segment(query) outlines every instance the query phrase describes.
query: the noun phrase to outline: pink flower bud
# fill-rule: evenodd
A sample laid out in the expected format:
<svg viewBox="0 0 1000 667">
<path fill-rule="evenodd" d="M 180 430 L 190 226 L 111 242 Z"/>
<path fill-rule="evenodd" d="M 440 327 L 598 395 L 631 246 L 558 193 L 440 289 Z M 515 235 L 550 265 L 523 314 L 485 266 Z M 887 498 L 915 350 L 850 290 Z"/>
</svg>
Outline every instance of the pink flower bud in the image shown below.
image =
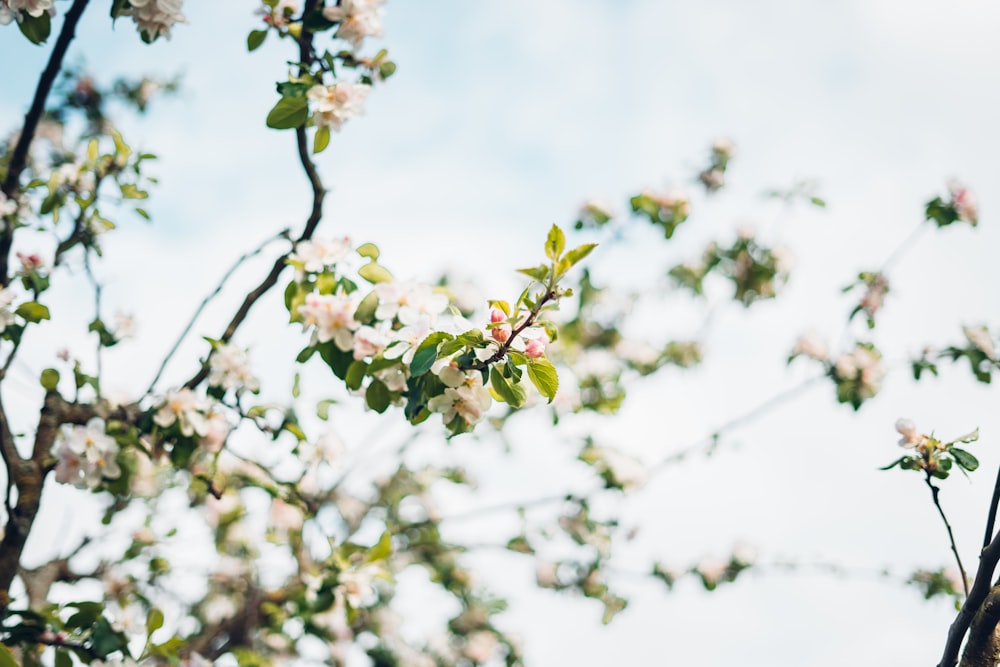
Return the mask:
<svg viewBox="0 0 1000 667">
<path fill-rule="evenodd" d="M 497 308 L 493 308 L 491 311 L 490 318 L 491 323 L 498 323 L 503 321 L 506 319 L 506 315 L 501 310 Z"/>
<path fill-rule="evenodd" d="M 524 352 L 526 356 L 533 359 L 537 359 L 543 356 L 545 351 L 545 341 L 540 338 L 526 340 Z"/>
<path fill-rule="evenodd" d="M 502 344 L 508 341 L 512 332 L 510 324 L 501 324 L 491 329 L 491 335 L 493 339 Z M 497 324 L 505 321 L 506 317 L 503 311 L 497 308 L 492 308 L 490 315 L 490 320 L 492 324 Z"/>
</svg>

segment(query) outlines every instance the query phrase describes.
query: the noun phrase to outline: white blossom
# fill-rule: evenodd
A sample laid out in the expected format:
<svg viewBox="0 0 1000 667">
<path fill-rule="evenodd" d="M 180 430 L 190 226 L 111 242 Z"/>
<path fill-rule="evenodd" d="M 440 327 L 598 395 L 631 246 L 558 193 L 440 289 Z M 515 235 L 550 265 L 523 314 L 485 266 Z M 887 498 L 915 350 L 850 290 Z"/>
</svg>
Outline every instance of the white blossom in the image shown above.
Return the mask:
<svg viewBox="0 0 1000 667">
<path fill-rule="evenodd" d="M 829 355 L 829 350 L 825 341 L 816 332 L 807 332 L 799 337 L 792 351 L 793 356 L 802 355 L 817 360 L 822 361 L 827 359 Z"/>
<path fill-rule="evenodd" d="M 928 440 L 927 436 L 920 434 L 917 430 L 913 420 L 902 418 L 896 421 L 895 430 L 903 436 L 899 441 L 899 445 L 906 448 L 911 448 L 916 447 L 924 443 Z"/>
<path fill-rule="evenodd" d="M 154 417 L 154 422 L 162 428 L 167 428 L 177 422 L 182 434 L 187 437 L 191 437 L 196 434 L 201 437 L 205 437 L 209 431 L 209 420 L 208 416 L 212 411 L 212 403 L 206 398 L 200 397 L 186 387 L 180 390 L 168 392 L 164 402 Z"/>
<path fill-rule="evenodd" d="M 380 566 L 373 564 L 367 564 L 355 569 L 346 570 L 339 573 L 337 589 L 342 592 L 348 604 L 355 608 L 369 606 L 377 600 L 377 595 L 374 585 L 375 578 L 381 575 L 382 571 Z"/>
<path fill-rule="evenodd" d="M 16 201 L 7 197 L 4 193 L 0 192 L 0 217 L 4 217 L 16 213 L 18 206 Z M 6 24 L 3 22 L 4 12 L 4 8 L 0 5 L 0 24 Z"/>
<path fill-rule="evenodd" d="M 448 387 L 443 394 L 434 397 L 429 400 L 427 406 L 432 412 L 441 413 L 445 424 L 450 423 L 457 415 L 471 425 L 480 421 L 491 404 L 492 400 L 488 389 L 483 386 L 481 375 L 476 373 L 467 376 L 464 384 L 456 388 Z"/>
<path fill-rule="evenodd" d="M 121 476 L 121 470 L 116 460 L 119 447 L 116 441 L 106 433 L 104 420 L 94 417 L 85 426 L 75 425 L 62 429 L 52 454 L 58 459 L 55 471 L 57 481 L 74 485 L 80 488 L 96 488 L 104 478 L 115 479 Z"/>
<path fill-rule="evenodd" d="M 338 82 L 331 86 L 317 85 L 311 87 L 307 93 L 307 97 L 314 103 L 314 123 L 319 127 L 326 126 L 338 131 L 343 123 L 350 118 L 363 114 L 363 104 L 370 90 L 370 85 L 345 82 Z"/>
<path fill-rule="evenodd" d="M 209 358 L 209 372 L 208 381 L 209 385 L 220 387 L 225 390 L 234 389 L 238 391 L 247 390 L 254 392 L 259 391 L 259 381 L 251 372 L 248 355 L 246 351 L 232 344 L 222 343 L 213 350 Z"/>
<path fill-rule="evenodd" d="M 179 22 L 186 22 L 186 17 L 181 13 L 183 0 L 129 0 L 132 8 L 129 12 L 137 26 L 138 31 L 144 34 L 145 38 L 151 41 L 162 35 L 169 40 L 172 26 Z"/>
<path fill-rule="evenodd" d="M 356 48 L 360 46 L 365 37 L 382 37 L 382 22 L 384 0 L 342 0 L 338 5 L 325 7 L 322 14 L 327 20 L 340 23 L 336 33 L 337 37 L 351 42 Z"/>
<path fill-rule="evenodd" d="M 963 327 L 963 331 L 967 339 L 971 344 L 984 353 L 989 360 L 993 361 L 997 361 L 996 351 L 993 340 L 986 326 L 981 326 L 977 327 Z"/>
<path fill-rule="evenodd" d="M 53 11 L 53 0 L 3 0 L 11 12 L 23 11 L 31 17 L 38 18 L 44 13 Z M 11 22 L 8 19 L 7 23 Z"/>
<path fill-rule="evenodd" d="M 305 329 L 315 325 L 314 340 L 320 343 L 331 341 L 342 351 L 349 351 L 353 344 L 354 332 L 362 325 L 353 318 L 358 305 L 350 295 L 343 294 L 321 295 L 314 292 L 307 295 L 305 303 L 299 309 Z"/>
<path fill-rule="evenodd" d="M 325 269 L 333 266 L 345 259 L 351 250 L 350 240 L 347 236 L 341 239 L 324 240 L 317 239 L 302 241 L 296 244 L 295 250 L 289 257 L 289 261 L 299 267 L 301 271 L 312 273 L 319 273 Z"/>
<path fill-rule="evenodd" d="M 13 291 L 5 287 L 0 289 L 0 332 L 4 331 L 6 328 L 15 322 L 15 317 L 13 309 L 11 307 L 15 297 Z"/>
<path fill-rule="evenodd" d="M 975 227 L 978 223 L 978 205 L 975 196 L 972 191 L 957 181 L 949 181 L 948 187 L 951 198 L 951 204 L 954 208 L 960 220 L 968 223 Z"/>
</svg>

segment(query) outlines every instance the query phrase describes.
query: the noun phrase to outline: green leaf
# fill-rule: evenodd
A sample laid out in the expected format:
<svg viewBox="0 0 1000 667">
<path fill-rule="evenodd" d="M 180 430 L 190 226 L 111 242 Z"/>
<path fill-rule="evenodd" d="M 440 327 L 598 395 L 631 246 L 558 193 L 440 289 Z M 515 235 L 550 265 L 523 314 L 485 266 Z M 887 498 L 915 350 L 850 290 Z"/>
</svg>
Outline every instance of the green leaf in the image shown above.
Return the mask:
<svg viewBox="0 0 1000 667">
<path fill-rule="evenodd" d="M 826 201 L 820 197 L 816 196 L 811 196 L 809 199 L 810 203 L 815 206 L 821 208 L 825 208 L 827 205 Z"/>
<path fill-rule="evenodd" d="M 44 12 L 38 17 L 33 17 L 25 12 L 21 13 L 21 20 L 17 21 L 17 25 L 24 36 L 30 41 L 35 44 L 40 44 L 46 41 L 51 31 L 51 18 L 48 12 Z"/>
<path fill-rule="evenodd" d="M 544 283 L 548 281 L 550 269 L 544 265 L 537 266 L 539 267 L 517 269 L 518 272 L 528 276 L 539 282 Z"/>
<path fill-rule="evenodd" d="M 327 421 L 329 417 L 329 410 L 330 406 L 336 404 L 336 399 L 325 399 L 318 402 L 316 412 L 318 418 L 324 421 Z"/>
<path fill-rule="evenodd" d="M 55 656 L 54 667 L 73 667 L 73 662 L 68 651 L 60 648 L 55 650 Z M 0 658 L 0 666 L 4 665 L 2 657 Z"/>
<path fill-rule="evenodd" d="M 948 450 L 959 466 L 970 472 L 976 470 L 979 466 L 978 459 L 970 453 L 962 449 L 956 447 L 952 447 Z"/>
<path fill-rule="evenodd" d="M 380 414 L 385 412 L 391 402 L 391 393 L 385 384 L 379 380 L 373 379 L 366 391 L 365 396 L 368 406 L 376 412 Z"/>
<path fill-rule="evenodd" d="M 266 121 L 267 126 L 274 129 L 292 129 L 302 126 L 308 120 L 308 100 L 304 97 L 283 97 L 277 102 L 268 115 Z"/>
<path fill-rule="evenodd" d="M 979 440 L 979 429 L 977 428 L 972 432 L 957 438 L 952 442 L 972 443 Z"/>
<path fill-rule="evenodd" d="M 501 400 L 516 408 L 521 407 L 524 403 L 526 399 L 526 393 L 523 387 L 519 384 L 512 384 L 506 379 L 496 365 L 491 368 L 490 375 L 490 383 L 494 394 Z"/>
<path fill-rule="evenodd" d="M 347 370 L 345 381 L 348 388 L 352 390 L 356 390 L 360 388 L 363 382 L 368 366 L 366 363 L 360 360 L 355 360 L 350 365 Z"/>
<path fill-rule="evenodd" d="M 385 531 L 381 536 L 378 542 L 369 550 L 365 560 L 368 563 L 386 559 L 391 555 L 392 551 L 391 535 L 389 531 Z"/>
<path fill-rule="evenodd" d="M 330 127 L 327 125 L 323 125 L 317 129 L 314 138 L 313 153 L 317 154 L 326 149 L 330 141 L 331 135 Z"/>
<path fill-rule="evenodd" d="M 427 344 L 427 339 L 418 348 L 414 356 L 410 366 L 410 373 L 411 377 L 418 377 L 429 371 L 437 359 L 438 349 L 438 343 L 434 342 Z"/>
<path fill-rule="evenodd" d="M 884 471 L 889 470 L 895 467 L 904 463 L 909 457 L 903 456 L 886 466 L 879 468 L 879 470 Z"/>
<path fill-rule="evenodd" d="M 562 230 L 558 226 L 553 225 L 548 234 L 545 248 L 546 256 L 553 261 L 557 261 L 562 254 L 565 247 L 565 236 Z"/>
<path fill-rule="evenodd" d="M 261 46 L 267 37 L 267 31 L 263 30 L 253 30 L 248 34 L 247 41 L 247 47 L 249 52 L 252 52 Z"/>
<path fill-rule="evenodd" d="M 0 644 L 0 667 L 18 667 L 18 666 L 8 649 L 4 646 Z"/>
<path fill-rule="evenodd" d="M 57 370 L 50 368 L 46 368 L 41 372 L 40 380 L 42 387 L 48 391 L 54 391 L 59 383 L 60 375 Z"/>
<path fill-rule="evenodd" d="M 392 282 L 393 276 L 388 270 L 374 262 L 371 262 L 361 267 L 358 272 L 361 277 L 373 284 L 385 282 Z"/>
<path fill-rule="evenodd" d="M 378 294 L 372 290 L 360 303 L 354 314 L 354 319 L 363 324 L 369 324 L 374 320 L 375 314 L 379 304 Z"/>
<path fill-rule="evenodd" d="M 37 302 L 28 302 L 21 304 L 14 313 L 29 322 L 36 323 L 41 321 L 50 319 L 50 313 L 47 307 Z"/>
<path fill-rule="evenodd" d="M 542 359 L 528 360 L 527 369 L 529 378 L 533 384 L 543 396 L 547 398 L 550 404 L 555 397 L 558 387 L 558 375 L 556 369 L 548 360 Z"/>
<path fill-rule="evenodd" d="M 569 267 L 573 266 L 590 254 L 597 245 L 594 243 L 589 243 L 577 247 L 567 252 L 564 259 L 568 262 Z"/>
<path fill-rule="evenodd" d="M 159 608 L 152 608 L 149 613 L 146 623 L 146 627 L 147 635 L 150 635 L 157 630 L 164 626 L 164 614 Z"/>
<path fill-rule="evenodd" d="M 360 256 L 369 258 L 373 261 L 377 260 L 380 254 L 378 247 L 372 243 L 364 243 L 355 250 Z"/>
</svg>

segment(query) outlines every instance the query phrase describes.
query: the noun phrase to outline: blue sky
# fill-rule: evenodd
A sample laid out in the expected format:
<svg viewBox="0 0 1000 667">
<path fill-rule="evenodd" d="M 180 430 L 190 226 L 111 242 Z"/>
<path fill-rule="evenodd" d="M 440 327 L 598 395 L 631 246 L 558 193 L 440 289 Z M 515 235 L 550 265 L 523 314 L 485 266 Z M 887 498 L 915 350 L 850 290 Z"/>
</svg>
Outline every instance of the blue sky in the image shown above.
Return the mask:
<svg viewBox="0 0 1000 667">
<path fill-rule="evenodd" d="M 600 276 L 633 284 L 655 284 L 665 265 L 695 255 L 703 243 L 749 223 L 793 248 L 798 266 L 784 306 L 721 310 L 707 340 L 710 361 L 703 375 L 676 375 L 639 386 L 622 419 L 597 432 L 647 461 L 697 437 L 806 373 L 781 361 L 797 335 L 808 328 L 839 335 L 849 305 L 837 293 L 860 270 L 875 268 L 921 219 L 922 205 L 955 176 L 974 187 L 982 203 L 982 225 L 927 233 L 892 273 L 893 291 L 877 336 L 901 358 L 926 343 L 960 342 L 960 324 L 1000 323 L 995 253 L 1000 237 L 993 220 L 1000 166 L 1000 43 L 995 38 L 1000 9 L 986 0 L 710 1 L 514 0 L 502 3 L 398 0 L 387 4 L 384 44 L 399 65 L 398 74 L 370 95 L 366 116 L 349 122 L 318 161 L 331 187 L 325 233 L 378 242 L 395 273 L 432 278 L 444 267 L 477 278 L 491 296 L 518 288 L 511 269 L 534 262 L 545 231 L 552 223 L 569 224 L 580 202 L 596 195 L 622 208 L 637 190 L 688 184 L 715 136 L 730 136 L 739 146 L 727 194 L 712 203 L 695 198 L 695 216 L 668 246 L 643 227 L 630 232 L 631 245 L 594 257 Z M 124 348 L 107 361 L 128 393 L 148 380 L 156 355 L 229 263 L 273 230 L 302 220 L 306 204 L 289 134 L 267 130 L 262 124 L 291 51 L 271 38 L 258 53 L 245 54 L 245 34 L 255 26 L 254 3 L 188 3 L 189 25 L 176 26 L 172 41 L 144 47 L 124 21 L 111 33 L 105 12 L 95 5 L 71 51 L 105 81 L 119 74 L 183 73 L 184 91 L 125 128 L 134 144 L 160 154 L 153 226 L 130 221 L 109 244 L 107 300 L 137 314 L 146 346 Z M 629 504 L 644 529 L 636 549 L 681 563 L 729 549 L 737 538 L 756 543 L 764 556 L 827 559 L 857 566 L 935 566 L 949 562 L 942 533 L 919 481 L 874 471 L 897 456 L 892 424 L 903 415 L 948 435 L 983 428 L 983 473 L 970 484 L 955 478 L 948 490 L 971 563 L 998 456 L 990 434 L 998 432 L 995 394 L 947 368 L 941 382 L 914 387 L 897 366 L 881 399 L 856 416 L 832 404 L 831 387 L 818 387 L 778 414 L 736 434 L 737 451 L 669 472 Z M 610 628 L 600 628 L 595 607 L 528 591 L 532 568 L 485 558 L 483 564 L 524 576 L 498 577 L 516 593 L 509 625 L 523 631 L 532 664 L 609 664 L 629 660 L 701 664 L 842 665 L 863 655 L 882 665 L 907 665 L 937 655 L 951 617 L 947 604 L 923 603 L 913 590 L 862 577 L 842 582 L 827 575 L 764 575 L 709 596 L 688 585 L 669 595 L 645 580 L 623 582 L 636 601 Z M 9 27 L 0 34 L 0 57 L 8 66 L 0 101 L 3 129 L 14 127 L 49 47 L 31 47 Z M 796 209 L 785 215 L 759 193 L 813 178 L 831 205 L 826 213 Z M 645 319 L 649 333 L 690 334 L 694 317 L 682 309 Z M 240 293 L 236 285 L 207 317 L 204 333 L 216 331 Z M 65 331 L 49 331 L 35 350 L 39 367 L 65 340 Z M 252 324 L 267 340 L 277 303 L 263 303 Z M 502 477 L 488 480 L 484 495 L 521 483 Z M 248 285 L 262 265 L 250 265 L 239 276 Z"/>
</svg>

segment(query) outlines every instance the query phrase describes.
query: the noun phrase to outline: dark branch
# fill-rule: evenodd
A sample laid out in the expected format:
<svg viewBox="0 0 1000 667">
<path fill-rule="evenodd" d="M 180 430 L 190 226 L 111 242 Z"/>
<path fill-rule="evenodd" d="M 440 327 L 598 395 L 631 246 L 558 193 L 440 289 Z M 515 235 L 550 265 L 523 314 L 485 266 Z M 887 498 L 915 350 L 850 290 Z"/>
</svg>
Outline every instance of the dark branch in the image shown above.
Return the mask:
<svg viewBox="0 0 1000 667">
<path fill-rule="evenodd" d="M 75 35 L 75 30 L 79 20 L 90 0 L 74 0 L 64 19 L 63 25 L 49 60 L 40 77 L 31 106 L 25 116 L 25 120 L 18 141 L 13 150 L 7 173 L 2 184 L 2 191 L 8 197 L 15 199 L 20 186 L 20 176 L 27 164 L 29 149 L 45 107 L 46 101 L 56 78 L 61 70 L 63 61 L 69 45 Z M 3 233 L 0 237 L 0 282 L 5 286 L 9 283 L 8 266 L 14 231 L 13 221 L 9 218 L 4 221 Z"/>
</svg>

